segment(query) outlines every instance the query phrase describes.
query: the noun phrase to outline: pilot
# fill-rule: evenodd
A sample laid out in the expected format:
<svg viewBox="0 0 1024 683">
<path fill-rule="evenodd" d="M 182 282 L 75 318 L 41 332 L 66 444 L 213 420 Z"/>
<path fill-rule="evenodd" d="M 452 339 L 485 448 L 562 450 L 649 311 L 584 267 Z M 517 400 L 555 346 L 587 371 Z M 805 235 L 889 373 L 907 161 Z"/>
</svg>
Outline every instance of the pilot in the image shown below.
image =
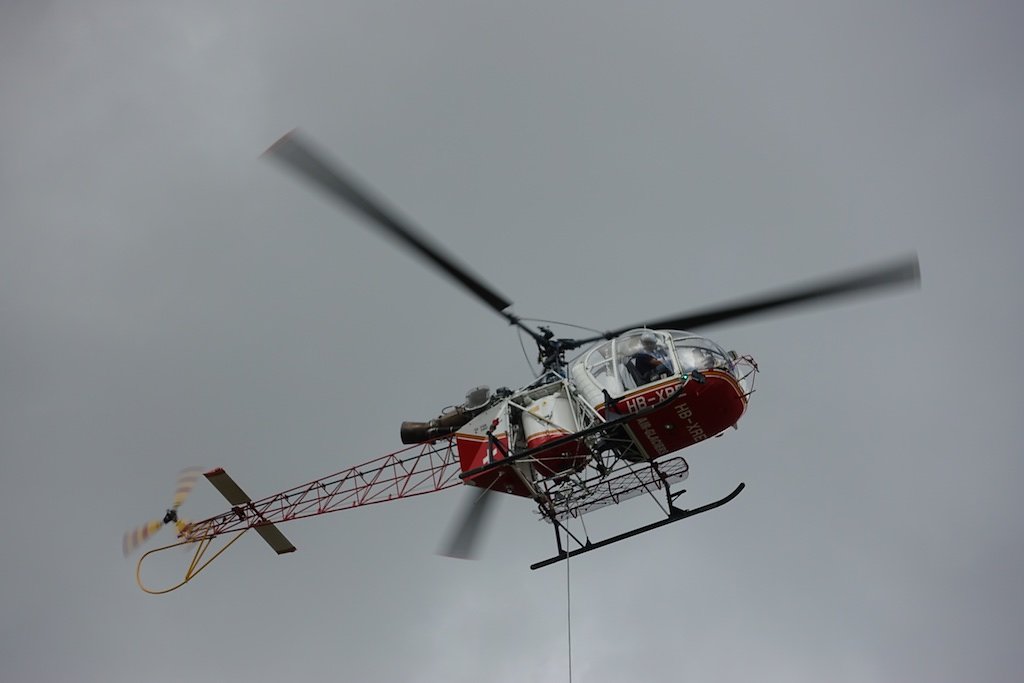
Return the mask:
<svg viewBox="0 0 1024 683">
<path fill-rule="evenodd" d="M 644 332 L 640 338 L 641 347 L 631 358 L 627 366 L 638 386 L 646 384 L 672 375 L 672 362 L 668 351 L 653 332 Z"/>
</svg>

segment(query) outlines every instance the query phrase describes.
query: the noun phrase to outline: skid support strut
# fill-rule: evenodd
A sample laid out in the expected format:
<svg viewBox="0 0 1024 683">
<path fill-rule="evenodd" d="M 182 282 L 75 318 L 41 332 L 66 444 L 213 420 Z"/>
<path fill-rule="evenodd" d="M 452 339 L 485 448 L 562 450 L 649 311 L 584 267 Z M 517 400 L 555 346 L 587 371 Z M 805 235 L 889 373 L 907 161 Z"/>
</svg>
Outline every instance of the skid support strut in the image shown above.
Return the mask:
<svg viewBox="0 0 1024 683">
<path fill-rule="evenodd" d="M 719 507 L 733 500 L 745 487 L 745 483 L 740 483 L 730 494 L 718 500 L 690 510 L 683 510 L 674 506 L 670 507 L 668 516 L 664 519 L 597 542 L 588 541 L 579 548 L 568 551 L 563 550 L 559 542 L 559 554 L 530 566 L 532 571 L 617 542 L 696 515 Z M 558 529 L 560 525 L 556 525 L 556 535 Z"/>
</svg>

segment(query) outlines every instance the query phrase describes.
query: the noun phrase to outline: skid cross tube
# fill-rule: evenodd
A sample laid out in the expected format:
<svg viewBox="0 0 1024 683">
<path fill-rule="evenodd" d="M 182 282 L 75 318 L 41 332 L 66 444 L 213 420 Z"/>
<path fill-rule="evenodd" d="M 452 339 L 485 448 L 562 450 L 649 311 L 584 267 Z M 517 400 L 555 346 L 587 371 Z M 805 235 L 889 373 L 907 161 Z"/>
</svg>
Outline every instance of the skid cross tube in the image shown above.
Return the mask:
<svg viewBox="0 0 1024 683">
<path fill-rule="evenodd" d="M 682 510 L 674 506 L 670 508 L 669 516 L 661 520 L 603 540 L 595 543 L 589 542 L 579 548 L 569 551 L 560 551 L 557 555 L 531 565 L 531 570 L 535 570 L 567 559 L 626 539 L 710 510 L 721 506 L 733 500 L 745 487 L 745 483 L 740 483 L 730 494 L 718 500 L 690 510 Z"/>
</svg>

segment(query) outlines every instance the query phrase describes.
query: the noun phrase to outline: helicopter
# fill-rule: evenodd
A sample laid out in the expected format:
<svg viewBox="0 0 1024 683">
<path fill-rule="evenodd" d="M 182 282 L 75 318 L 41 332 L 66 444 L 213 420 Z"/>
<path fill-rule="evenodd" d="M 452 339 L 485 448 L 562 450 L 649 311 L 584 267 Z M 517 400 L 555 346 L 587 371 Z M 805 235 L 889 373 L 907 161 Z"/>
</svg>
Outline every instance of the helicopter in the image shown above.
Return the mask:
<svg viewBox="0 0 1024 683">
<path fill-rule="evenodd" d="M 685 491 L 675 486 L 689 477 L 689 465 L 679 452 L 735 428 L 747 409 L 759 369 L 753 357 L 730 350 L 693 331 L 717 323 L 895 287 L 920 285 L 920 266 L 915 255 L 713 307 L 627 325 L 581 338 L 557 337 L 548 326 L 532 326 L 511 311 L 512 302 L 461 263 L 412 222 L 402 216 L 349 171 L 292 130 L 264 153 L 439 271 L 536 343 L 539 376 L 521 388 L 478 386 L 467 392 L 464 403 L 444 409 L 435 419 L 403 422 L 398 430 L 404 449 L 255 501 L 220 467 L 204 475 L 225 498 L 231 510 L 198 522 L 180 522 L 176 513 L 196 477 L 188 470 L 163 521 L 156 520 L 125 534 L 125 555 L 167 523 L 177 523 L 177 542 L 145 553 L 135 567 L 138 585 L 148 593 L 165 593 L 185 585 L 248 530 L 253 529 L 280 555 L 296 550 L 277 526 L 283 522 L 465 486 L 476 492 L 456 522 L 441 554 L 461 558 L 472 558 L 492 500 L 499 494 L 531 499 L 539 517 L 554 528 L 556 554 L 531 565 L 534 570 L 715 509 L 731 501 L 745 488 L 742 482 L 723 497 L 687 510 L 676 504 Z M 597 541 L 570 532 L 568 520 L 647 494 L 657 501 L 664 515 L 649 524 Z M 194 555 L 182 581 L 164 590 L 152 590 L 141 581 L 142 561 L 155 552 L 181 545 L 195 546 Z"/>
</svg>

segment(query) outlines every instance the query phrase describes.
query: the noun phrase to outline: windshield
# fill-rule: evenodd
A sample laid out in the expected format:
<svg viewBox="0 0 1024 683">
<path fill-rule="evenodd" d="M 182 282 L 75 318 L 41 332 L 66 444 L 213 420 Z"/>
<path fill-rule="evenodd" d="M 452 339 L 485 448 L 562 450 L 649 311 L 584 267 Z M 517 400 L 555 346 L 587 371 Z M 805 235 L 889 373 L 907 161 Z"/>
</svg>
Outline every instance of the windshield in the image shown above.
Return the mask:
<svg viewBox="0 0 1024 683">
<path fill-rule="evenodd" d="M 730 357 L 721 347 L 709 339 L 689 334 L 685 332 L 672 332 L 672 341 L 682 372 L 704 371 L 712 369 L 719 369 L 730 370 L 732 365 Z"/>
<path fill-rule="evenodd" d="M 683 331 L 672 330 L 666 331 L 636 329 L 597 345 L 584 353 L 572 363 L 570 374 L 585 393 L 594 393 L 593 400 L 596 405 L 605 391 L 614 396 L 676 376 L 717 369 L 730 373 L 739 381 L 745 394 L 752 390 L 752 372 L 746 360 L 727 352 L 713 340 Z"/>
</svg>

